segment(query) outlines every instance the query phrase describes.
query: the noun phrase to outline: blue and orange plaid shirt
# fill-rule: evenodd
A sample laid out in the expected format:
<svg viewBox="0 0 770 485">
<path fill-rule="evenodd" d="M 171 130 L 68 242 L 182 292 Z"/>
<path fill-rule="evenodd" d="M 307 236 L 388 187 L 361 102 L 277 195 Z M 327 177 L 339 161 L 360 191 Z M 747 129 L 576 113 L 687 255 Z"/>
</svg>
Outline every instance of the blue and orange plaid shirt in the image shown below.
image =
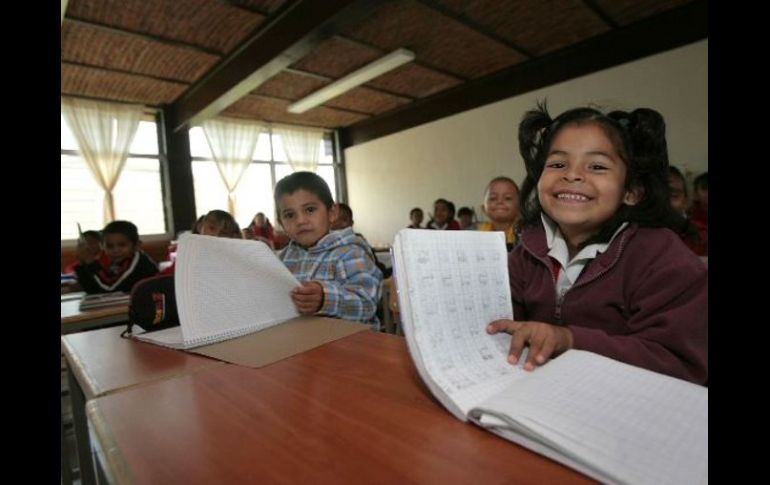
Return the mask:
<svg viewBox="0 0 770 485">
<path fill-rule="evenodd" d="M 279 253 L 279 257 L 299 281 L 317 281 L 322 285 L 324 292 L 324 300 L 321 308 L 317 314 L 379 325 L 376 312 L 382 291 L 382 273 L 375 264 L 371 250 L 366 242 L 349 228 L 331 232 L 325 236 L 313 247 L 306 249 L 292 241 Z"/>
</svg>

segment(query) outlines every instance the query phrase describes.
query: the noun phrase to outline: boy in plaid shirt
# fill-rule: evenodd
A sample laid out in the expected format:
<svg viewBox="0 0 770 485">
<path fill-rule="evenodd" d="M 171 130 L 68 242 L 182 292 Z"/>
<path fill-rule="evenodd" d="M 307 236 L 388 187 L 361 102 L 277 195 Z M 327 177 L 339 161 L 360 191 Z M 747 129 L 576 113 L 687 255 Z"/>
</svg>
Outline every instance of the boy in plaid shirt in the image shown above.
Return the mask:
<svg viewBox="0 0 770 485">
<path fill-rule="evenodd" d="M 274 194 L 279 221 L 291 239 L 290 244 L 279 253 L 279 257 L 303 285 L 292 291 L 292 298 L 299 312 L 304 315 L 316 314 L 375 324 L 379 323 L 375 314 L 381 294 L 382 273 L 376 266 L 368 246 L 364 240 L 355 235 L 351 227 L 330 232 L 331 222 L 336 216 L 333 200 L 328 185 L 320 176 L 310 172 L 296 172 L 277 182 Z"/>
</svg>

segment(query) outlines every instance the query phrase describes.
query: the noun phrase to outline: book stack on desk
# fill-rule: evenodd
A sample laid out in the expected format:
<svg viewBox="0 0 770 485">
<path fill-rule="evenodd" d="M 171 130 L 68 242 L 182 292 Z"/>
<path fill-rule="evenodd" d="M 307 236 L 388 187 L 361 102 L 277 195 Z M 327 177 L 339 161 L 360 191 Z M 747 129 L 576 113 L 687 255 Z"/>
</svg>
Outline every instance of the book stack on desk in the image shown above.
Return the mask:
<svg viewBox="0 0 770 485">
<path fill-rule="evenodd" d="M 123 292 L 115 292 L 113 293 L 93 294 L 85 296 L 81 301 L 79 307 L 80 310 L 86 310 L 106 307 L 123 306 L 128 305 L 130 301 L 130 295 Z"/>
</svg>

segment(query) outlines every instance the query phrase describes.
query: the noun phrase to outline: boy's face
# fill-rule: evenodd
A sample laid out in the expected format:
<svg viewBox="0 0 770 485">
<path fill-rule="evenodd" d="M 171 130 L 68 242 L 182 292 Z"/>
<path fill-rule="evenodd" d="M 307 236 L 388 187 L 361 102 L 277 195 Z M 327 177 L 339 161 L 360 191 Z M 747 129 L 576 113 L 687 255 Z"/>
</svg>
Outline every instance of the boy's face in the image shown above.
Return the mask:
<svg viewBox="0 0 770 485">
<path fill-rule="evenodd" d="M 281 224 L 291 239 L 303 247 L 308 248 L 313 246 L 329 232 L 336 211 L 329 210 L 317 195 L 300 188 L 292 194 L 285 194 L 280 197 L 278 206 Z"/>
<path fill-rule="evenodd" d="M 105 252 L 112 262 L 119 262 L 133 257 L 136 250 L 136 246 L 125 234 L 108 233 L 104 235 L 104 244 Z"/>
<path fill-rule="evenodd" d="M 464 215 L 459 216 L 459 223 L 461 228 L 465 228 L 470 226 L 472 223 L 472 215 L 466 214 L 462 214 Z"/>
<path fill-rule="evenodd" d="M 410 216 L 411 222 L 416 225 L 420 225 L 422 223 L 424 216 L 422 211 L 415 211 L 410 214 Z"/>
</svg>

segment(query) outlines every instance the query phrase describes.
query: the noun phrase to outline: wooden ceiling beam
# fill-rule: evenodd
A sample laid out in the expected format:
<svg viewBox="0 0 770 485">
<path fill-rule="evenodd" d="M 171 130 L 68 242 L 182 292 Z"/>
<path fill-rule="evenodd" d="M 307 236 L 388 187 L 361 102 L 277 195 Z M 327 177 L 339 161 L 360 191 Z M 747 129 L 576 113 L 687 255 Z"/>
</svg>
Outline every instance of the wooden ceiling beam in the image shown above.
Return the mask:
<svg viewBox="0 0 770 485">
<path fill-rule="evenodd" d="M 385 114 L 366 119 L 339 130 L 341 148 L 345 148 L 452 115 L 558 83 L 689 44 L 708 37 L 708 9 L 706 0 L 698 0 L 684 6 L 586 40 L 580 43 L 516 65 L 396 109 Z"/>
<path fill-rule="evenodd" d="M 386 0 L 295 0 L 286 3 L 272 15 L 248 38 L 228 56 L 224 58 L 167 109 L 170 123 L 174 130 L 199 123 L 218 114 L 232 104 L 258 87 L 262 83 L 309 53 L 319 44 L 335 32 L 363 19 L 378 5 Z"/>
</svg>

